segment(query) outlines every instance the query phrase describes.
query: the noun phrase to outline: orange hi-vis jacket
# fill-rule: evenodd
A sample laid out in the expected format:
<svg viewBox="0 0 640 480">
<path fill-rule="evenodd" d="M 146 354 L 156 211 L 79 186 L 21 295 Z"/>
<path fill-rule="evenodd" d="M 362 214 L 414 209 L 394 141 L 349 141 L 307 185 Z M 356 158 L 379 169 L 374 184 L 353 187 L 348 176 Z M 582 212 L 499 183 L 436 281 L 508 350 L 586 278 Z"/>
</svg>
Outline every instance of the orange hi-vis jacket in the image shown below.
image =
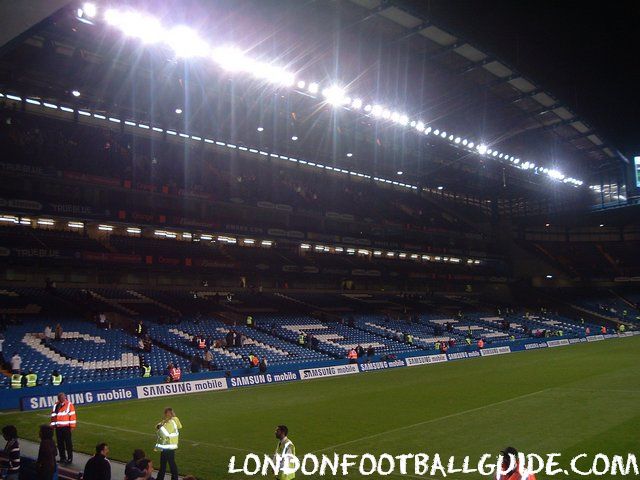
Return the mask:
<svg viewBox="0 0 640 480">
<path fill-rule="evenodd" d="M 54 428 L 60 428 L 65 427 L 76 428 L 77 423 L 76 418 L 76 413 L 74 405 L 69 400 L 65 400 L 65 402 L 56 402 L 53 407 L 51 415 L 51 419 L 50 426 Z"/>
<path fill-rule="evenodd" d="M 180 381 L 181 377 L 181 369 L 178 367 L 174 367 L 169 371 L 169 375 L 171 379 L 171 381 Z"/>
<path fill-rule="evenodd" d="M 348 353 L 347 359 L 357 359 L 357 354 L 355 350 L 356 349 L 351 349 Z"/>
<path fill-rule="evenodd" d="M 499 475 L 499 472 L 496 473 L 496 480 L 536 480 L 536 476 L 525 469 L 524 468 L 522 474 L 520 473 L 519 464 L 514 471 L 507 475 Z"/>
</svg>

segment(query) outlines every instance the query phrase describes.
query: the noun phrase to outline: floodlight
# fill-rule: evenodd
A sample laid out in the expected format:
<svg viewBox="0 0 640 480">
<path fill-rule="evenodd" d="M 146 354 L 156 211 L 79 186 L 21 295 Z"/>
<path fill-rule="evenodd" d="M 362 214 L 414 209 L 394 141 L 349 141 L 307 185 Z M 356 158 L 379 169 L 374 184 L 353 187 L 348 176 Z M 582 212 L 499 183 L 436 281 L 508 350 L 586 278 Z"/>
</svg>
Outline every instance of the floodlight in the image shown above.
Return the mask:
<svg viewBox="0 0 640 480">
<path fill-rule="evenodd" d="M 481 144 L 477 146 L 477 149 L 480 154 L 485 154 L 487 150 L 487 149 L 486 145 L 482 144 Z"/>
<path fill-rule="evenodd" d="M 80 91 L 76 90 L 74 90 L 70 93 L 75 97 L 80 97 L 81 94 Z"/>
<path fill-rule="evenodd" d="M 260 127 L 257 127 L 257 131 L 259 132 L 263 132 L 264 130 L 264 128 L 262 126 L 258 126 Z"/>
<path fill-rule="evenodd" d="M 97 12 L 97 8 L 95 4 L 87 2 L 88 3 L 84 3 L 82 9 L 84 13 L 88 18 L 92 18 L 96 16 Z"/>
<path fill-rule="evenodd" d="M 362 100 L 358 98 L 357 98 L 353 100 L 352 104 L 352 108 L 356 109 L 360 109 L 362 106 Z"/>
<path fill-rule="evenodd" d="M 173 50 L 176 56 L 180 58 L 200 57 L 208 55 L 209 47 L 205 41 L 191 28 L 183 25 L 180 25 L 173 28 L 167 33 L 165 41 Z"/>
<path fill-rule="evenodd" d="M 178 108 L 175 109 L 175 113 L 179 115 L 183 113 L 183 110 L 182 109 L 178 107 Z"/>
<path fill-rule="evenodd" d="M 313 82 L 309 84 L 308 90 L 310 93 L 315 94 L 318 92 L 319 87 L 317 83 Z"/>
</svg>

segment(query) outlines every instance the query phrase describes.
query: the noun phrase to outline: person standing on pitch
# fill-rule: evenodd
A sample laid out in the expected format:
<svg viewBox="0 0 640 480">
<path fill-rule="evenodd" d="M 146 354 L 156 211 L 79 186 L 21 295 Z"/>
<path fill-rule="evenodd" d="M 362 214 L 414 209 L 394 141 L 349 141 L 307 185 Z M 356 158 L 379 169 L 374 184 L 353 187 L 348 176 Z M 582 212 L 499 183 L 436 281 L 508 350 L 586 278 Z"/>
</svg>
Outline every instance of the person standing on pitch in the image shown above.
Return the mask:
<svg viewBox="0 0 640 480">
<path fill-rule="evenodd" d="M 290 456 L 295 456 L 295 447 L 292 441 L 288 437 L 288 428 L 284 425 L 280 425 L 276 428 L 275 435 L 278 440 L 275 453 L 277 462 L 278 456 L 283 457 L 281 467 L 276 476 L 276 480 L 291 480 L 295 478 L 295 473 L 293 470 L 293 464 L 289 457 Z"/>
<path fill-rule="evenodd" d="M 178 469 L 175 460 L 175 452 L 178 448 L 179 438 L 179 431 L 182 427 L 181 422 L 175 414 L 172 408 L 165 408 L 163 420 L 156 425 L 157 433 L 157 441 L 155 447 L 155 451 L 160 451 L 160 468 L 157 476 L 157 480 L 164 480 L 167 464 L 168 462 L 172 480 L 178 480 Z"/>
<path fill-rule="evenodd" d="M 54 405 L 52 410 L 50 426 L 55 429 L 57 445 L 60 459 L 60 463 L 67 464 L 71 464 L 73 460 L 72 430 L 76 428 L 76 414 L 74 405 L 67 398 L 64 392 L 60 392 L 57 396 L 58 400 Z"/>
</svg>

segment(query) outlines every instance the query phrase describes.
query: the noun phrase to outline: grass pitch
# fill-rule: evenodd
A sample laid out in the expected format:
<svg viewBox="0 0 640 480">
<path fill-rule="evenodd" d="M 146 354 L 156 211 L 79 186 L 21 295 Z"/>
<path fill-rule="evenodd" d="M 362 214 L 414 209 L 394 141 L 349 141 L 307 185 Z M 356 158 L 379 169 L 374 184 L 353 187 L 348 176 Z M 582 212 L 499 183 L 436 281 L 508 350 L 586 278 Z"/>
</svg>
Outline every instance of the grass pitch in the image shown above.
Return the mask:
<svg viewBox="0 0 640 480">
<path fill-rule="evenodd" d="M 495 453 L 510 444 L 525 452 L 562 453 L 563 464 L 579 453 L 640 454 L 640 336 L 439 364 L 285 384 L 276 384 L 199 394 L 78 407 L 78 427 L 73 435 L 76 450 L 91 453 L 98 442 L 109 442 L 112 458 L 127 461 L 134 448 L 143 448 L 149 455 L 153 450 L 155 423 L 161 419 L 163 407 L 172 406 L 184 425 L 176 458 L 181 475 L 191 474 L 206 480 L 244 477 L 226 473 L 230 455 L 243 456 L 249 452 L 273 454 L 275 447 L 274 427 L 282 423 L 287 424 L 299 457 L 306 453 L 419 453 L 479 457 L 483 452 Z M 48 420 L 48 411 L 8 413 L 0 417 L 1 424 L 15 423 L 22 437 L 36 440 L 38 425 Z M 477 475 L 457 474 L 446 478 L 481 478 Z M 160 455 L 154 452 L 152 457 L 157 468 Z"/>
</svg>

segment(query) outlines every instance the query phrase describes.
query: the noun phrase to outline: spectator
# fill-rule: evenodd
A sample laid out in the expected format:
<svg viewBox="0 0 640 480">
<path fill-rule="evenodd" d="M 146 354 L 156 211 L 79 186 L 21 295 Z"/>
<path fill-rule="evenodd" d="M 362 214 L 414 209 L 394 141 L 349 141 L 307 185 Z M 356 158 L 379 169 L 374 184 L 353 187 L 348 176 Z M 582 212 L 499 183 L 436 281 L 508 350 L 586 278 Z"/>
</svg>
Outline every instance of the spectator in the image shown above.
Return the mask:
<svg viewBox="0 0 640 480">
<path fill-rule="evenodd" d="M 362 358 L 364 355 L 365 351 L 363 347 L 359 344 L 358 344 L 356 348 L 356 353 L 358 357 L 358 358 Z"/>
<path fill-rule="evenodd" d="M 55 328 L 55 340 L 58 341 L 62 339 L 63 334 L 63 330 L 60 324 L 58 323 Z"/>
<path fill-rule="evenodd" d="M 210 349 L 207 349 L 204 356 L 204 365 L 209 371 L 212 370 L 213 355 Z"/>
<path fill-rule="evenodd" d="M 41 425 L 39 432 L 40 442 L 38 455 L 36 463 L 36 472 L 38 480 L 52 480 L 56 471 L 56 447 L 53 438 L 54 433 L 53 428 L 47 425 Z"/>
<path fill-rule="evenodd" d="M 233 347 L 235 343 L 235 332 L 232 330 L 230 330 L 226 335 L 226 345 L 229 349 L 229 347 Z"/>
<path fill-rule="evenodd" d="M 262 374 L 266 373 L 268 366 L 266 357 L 262 357 L 262 358 L 259 365 L 259 370 Z"/>
<path fill-rule="evenodd" d="M 135 449 L 132 456 L 132 460 L 127 463 L 125 467 L 125 480 L 134 480 L 141 477 L 142 473 L 138 466 L 138 462 L 146 457 L 146 455 L 144 451 L 140 449 Z"/>
<path fill-rule="evenodd" d="M 152 479 L 153 469 L 153 465 L 151 460 L 147 458 L 143 458 L 138 461 L 136 465 L 139 476 L 134 478 L 127 478 L 127 480 L 148 480 Z M 184 477 L 185 479 L 189 477 Z"/>
<path fill-rule="evenodd" d="M 4 353 L 3 349 L 3 345 L 5 341 L 5 339 L 4 334 L 0 332 L 0 368 L 3 368 L 5 363 Z"/>
<path fill-rule="evenodd" d="M 51 340 L 53 336 L 53 333 L 50 325 L 46 325 L 45 329 L 44 330 L 44 339 L 47 340 Z"/>
<path fill-rule="evenodd" d="M 99 314 L 98 323 L 98 327 L 105 330 L 110 328 L 110 324 L 106 314 L 103 312 Z"/>
<path fill-rule="evenodd" d="M 95 448 L 95 455 L 88 460 L 85 466 L 83 478 L 85 480 L 111 480 L 111 466 L 109 460 L 106 458 L 109 452 L 109 446 L 105 443 L 98 443 Z"/>
<path fill-rule="evenodd" d="M 196 355 L 194 355 L 191 360 L 190 369 L 191 373 L 199 373 L 201 370 L 201 363 L 200 358 Z"/>
<path fill-rule="evenodd" d="M 20 356 L 16 351 L 10 360 L 12 373 L 17 374 L 21 373 L 21 364 L 22 360 Z"/>
<path fill-rule="evenodd" d="M 373 346 L 371 345 L 369 345 L 367 349 L 367 360 L 370 361 L 375 355 L 375 350 Z"/>
<path fill-rule="evenodd" d="M 4 449 L 0 454 L 0 468 L 5 473 L 4 480 L 18 480 L 20 471 L 20 448 L 16 426 L 8 425 L 2 428 L 2 434 L 6 442 Z"/>
<path fill-rule="evenodd" d="M 143 338 L 143 343 L 144 351 L 148 353 L 150 353 L 152 349 L 152 342 L 151 338 L 149 334 L 145 334 Z"/>
</svg>

